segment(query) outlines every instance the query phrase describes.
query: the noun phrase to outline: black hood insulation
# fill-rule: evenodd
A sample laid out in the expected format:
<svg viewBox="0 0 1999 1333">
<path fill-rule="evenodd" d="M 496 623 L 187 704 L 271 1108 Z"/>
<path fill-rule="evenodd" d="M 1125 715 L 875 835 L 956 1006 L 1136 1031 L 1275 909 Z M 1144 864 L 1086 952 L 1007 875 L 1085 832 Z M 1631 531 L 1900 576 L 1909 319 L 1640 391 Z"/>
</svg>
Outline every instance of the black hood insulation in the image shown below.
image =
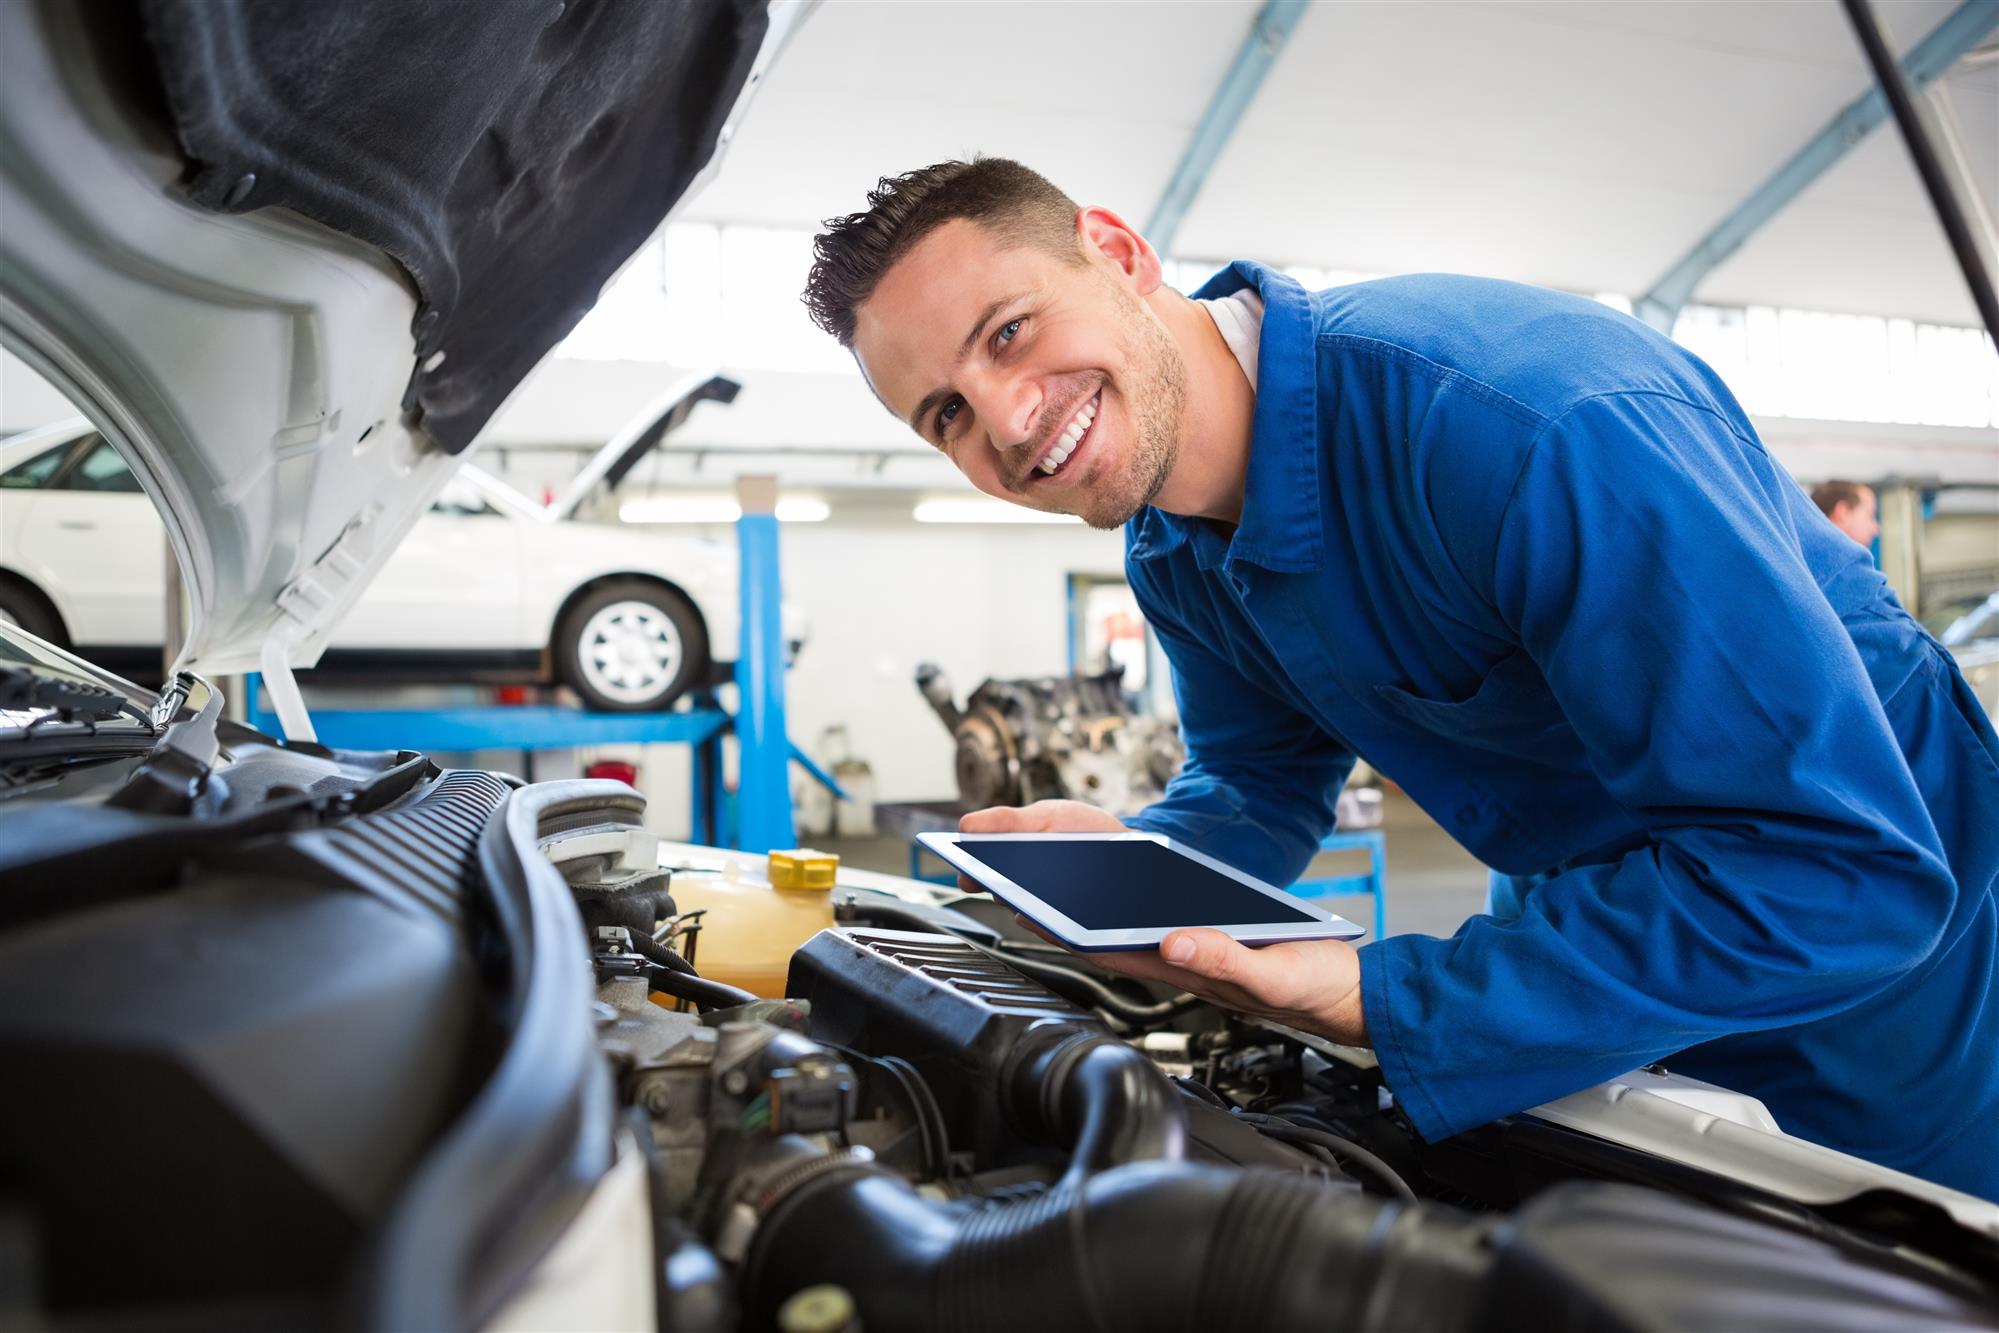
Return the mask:
<svg viewBox="0 0 1999 1333">
<path fill-rule="evenodd" d="M 604 284 L 650 235 L 709 160 L 768 29 L 767 0 L 348 0 L 139 0 L 180 144 L 191 160 L 188 190 L 195 203 L 224 212 L 284 207 L 382 249 L 409 271 L 419 293 L 415 367 L 402 405 L 418 425 L 452 454 L 463 451 L 509 393 L 595 302 Z"/>
</svg>

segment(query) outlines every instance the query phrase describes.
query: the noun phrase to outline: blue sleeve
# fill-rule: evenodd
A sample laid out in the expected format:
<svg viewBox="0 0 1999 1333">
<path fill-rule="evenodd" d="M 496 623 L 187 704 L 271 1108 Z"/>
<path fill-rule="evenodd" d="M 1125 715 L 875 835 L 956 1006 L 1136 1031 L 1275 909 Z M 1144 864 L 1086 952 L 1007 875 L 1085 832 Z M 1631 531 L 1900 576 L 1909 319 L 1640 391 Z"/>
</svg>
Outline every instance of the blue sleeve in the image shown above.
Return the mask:
<svg viewBox="0 0 1999 1333">
<path fill-rule="evenodd" d="M 1475 917 L 1450 939 L 1402 935 L 1361 950 L 1363 1011 L 1387 1080 L 1422 1134 L 1433 1139 L 1564 1095 L 1716 1037 L 1818 1020 L 1865 1001 L 1930 954 L 1950 917 L 1957 891 L 1926 810 L 1854 645 L 1803 560 L 1778 489 L 1793 485 L 1762 449 L 1713 412 L 1666 395 L 1622 394 L 1593 399 L 1565 414 L 1533 443 L 1497 528 L 1491 598 L 1547 681 L 1606 790 L 1646 828 L 1646 841 L 1615 861 L 1574 868 L 1535 887 L 1517 921 Z"/>
<path fill-rule="evenodd" d="M 1334 824 L 1337 798 L 1355 762 L 1352 752 L 1289 704 L 1254 682 L 1195 636 L 1134 579 L 1149 626 L 1158 635 L 1170 663 L 1187 760 L 1159 801 L 1125 822 L 1130 827 L 1171 836 L 1252 875 L 1282 887 L 1300 876 Z"/>
</svg>

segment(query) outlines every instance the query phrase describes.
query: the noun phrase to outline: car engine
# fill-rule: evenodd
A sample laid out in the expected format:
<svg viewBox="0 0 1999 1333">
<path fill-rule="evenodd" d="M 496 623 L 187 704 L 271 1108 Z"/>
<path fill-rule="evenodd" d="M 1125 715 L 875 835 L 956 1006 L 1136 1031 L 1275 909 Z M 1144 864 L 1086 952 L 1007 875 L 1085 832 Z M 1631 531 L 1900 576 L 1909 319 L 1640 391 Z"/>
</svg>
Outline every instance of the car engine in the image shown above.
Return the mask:
<svg viewBox="0 0 1999 1333">
<path fill-rule="evenodd" d="M 184 807 L 121 805 L 131 766 L 95 770 L 61 800 L 18 795 L 0 815 L 0 1069 L 0 1325 L 42 1327 L 501 1327 L 533 1324 L 522 1295 L 582 1253 L 562 1297 L 636 1281 L 652 1323 L 665 1330 L 1001 1330 L 1992 1327 L 1999 1254 L 1989 1240 L 1907 1200 L 1875 1197 L 1817 1209 L 1526 1116 L 1431 1145 L 1414 1136 L 1366 1054 L 1139 986 L 1020 933 L 1006 913 L 976 899 L 941 908 L 862 889 L 838 894 L 841 921 L 796 951 L 782 1001 L 703 979 L 683 953 L 693 932 L 729 929 L 675 908 L 674 879 L 707 872 L 664 864 L 637 792 L 602 781 L 516 786 L 491 774 L 441 771 L 419 756 L 284 748 L 225 725 L 224 762 Z M 614 1179 L 637 1181 L 630 1219 L 604 1224 L 597 1204 Z"/>
<path fill-rule="evenodd" d="M 1079 799 L 1119 816 L 1132 814 L 1157 800 L 1186 757 L 1176 727 L 1140 713 L 1121 686 L 1121 667 L 1094 675 L 984 681 L 960 709 L 944 671 L 926 662 L 917 668 L 916 685 L 953 738 L 960 801 L 969 808 L 1029 804 L 1042 799 Z"/>
</svg>

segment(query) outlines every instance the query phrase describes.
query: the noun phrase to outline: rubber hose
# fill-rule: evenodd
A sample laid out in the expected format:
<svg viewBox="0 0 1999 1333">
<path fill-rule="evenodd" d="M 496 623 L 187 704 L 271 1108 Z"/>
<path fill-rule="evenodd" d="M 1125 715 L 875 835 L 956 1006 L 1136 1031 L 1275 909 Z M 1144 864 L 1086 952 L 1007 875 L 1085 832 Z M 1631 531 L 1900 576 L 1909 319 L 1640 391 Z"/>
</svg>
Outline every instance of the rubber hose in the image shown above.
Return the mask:
<svg viewBox="0 0 1999 1333">
<path fill-rule="evenodd" d="M 779 1204 L 757 1235 L 744 1271 L 752 1327 L 768 1325 L 779 1302 L 804 1286 L 837 1281 L 855 1295 L 869 1333 L 948 1328 L 969 1333 L 1015 1333 L 1024 1328 L 1211 1332 L 1230 1329 L 1459 1330 L 1473 1325 L 1489 1260 L 1482 1243 L 1490 1223 L 1422 1206 L 1414 1208 L 1333 1189 L 1297 1175 L 1169 1162 L 1124 1165 L 1022 1204 L 996 1208 L 926 1201 L 901 1179 L 884 1174 L 825 1178 Z"/>
<path fill-rule="evenodd" d="M 652 989 L 677 998 L 691 1001 L 701 1011 L 734 1007 L 755 1002 L 761 998 L 748 991 L 693 974 L 655 965 L 647 980 Z"/>
<path fill-rule="evenodd" d="M 1038 1039 L 1033 1033 L 1022 1045 L 1005 1080 L 1012 1090 L 1013 1116 L 1030 1138 L 1070 1145 L 1071 1159 L 1063 1184 L 1073 1186 L 1097 1171 L 1134 1161 L 1183 1158 L 1187 1139 L 1186 1105 L 1180 1093 L 1143 1052 L 1103 1034 L 1059 1031 L 1051 1037 Z"/>
</svg>

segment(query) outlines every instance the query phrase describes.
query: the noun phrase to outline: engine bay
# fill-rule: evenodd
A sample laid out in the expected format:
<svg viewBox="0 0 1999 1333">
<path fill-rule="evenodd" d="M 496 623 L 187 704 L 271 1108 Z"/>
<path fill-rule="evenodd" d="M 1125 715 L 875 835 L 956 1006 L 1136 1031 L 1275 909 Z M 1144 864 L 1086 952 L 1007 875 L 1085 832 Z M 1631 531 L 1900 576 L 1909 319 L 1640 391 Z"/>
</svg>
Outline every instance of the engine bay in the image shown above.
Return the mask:
<svg viewBox="0 0 1999 1333">
<path fill-rule="evenodd" d="M 1882 1194 L 1819 1207 L 1525 1114 L 1431 1145 L 1414 1134 L 1366 1053 L 1117 978 L 1019 931 L 1008 914 L 976 898 L 935 906 L 857 888 L 836 895 L 837 921 L 795 950 L 780 999 L 703 978 L 691 940 L 728 931 L 726 918 L 676 908 L 674 885 L 704 872 L 664 865 L 637 794 L 615 782 L 513 785 L 486 773 L 440 771 L 419 757 L 261 747 L 236 739 L 244 806 L 194 815 L 29 799 L 6 811 L 0 854 L 0 1049 L 12 1095 L 0 1101 L 0 1322 L 46 1327 L 507 1327 L 586 1319 L 591 1293 L 628 1296 L 601 1317 L 668 1329 L 1383 1329 L 1992 1326 L 1999 1246 L 1922 1201 Z"/>
</svg>

